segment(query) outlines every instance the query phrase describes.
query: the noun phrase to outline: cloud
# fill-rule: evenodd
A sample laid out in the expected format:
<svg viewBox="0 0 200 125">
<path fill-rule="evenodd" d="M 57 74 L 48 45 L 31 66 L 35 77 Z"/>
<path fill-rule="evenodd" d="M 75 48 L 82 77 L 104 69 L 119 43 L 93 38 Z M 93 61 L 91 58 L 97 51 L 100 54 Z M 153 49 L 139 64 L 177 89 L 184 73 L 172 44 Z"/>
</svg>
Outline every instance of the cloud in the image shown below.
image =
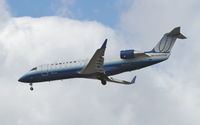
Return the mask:
<svg viewBox="0 0 200 125">
<path fill-rule="evenodd" d="M 1 81 L 0 88 L 1 92 L 0 97 L 3 98 L 3 102 L 0 107 L 2 119 L 2 124 L 59 124 L 76 124 L 84 122 L 86 124 L 100 122 L 101 120 L 97 118 L 100 115 L 108 117 L 112 114 L 109 103 L 104 103 L 106 111 L 98 109 L 103 108 L 101 104 L 104 100 L 101 96 L 102 91 L 108 92 L 109 90 L 101 85 L 99 81 L 91 80 L 72 80 L 60 82 L 61 81 L 53 82 L 52 81 L 51 86 L 42 86 L 45 84 L 36 84 L 34 93 L 30 93 L 28 85 L 18 83 L 17 79 L 31 68 L 40 64 L 49 63 L 79 59 L 91 58 L 96 49 L 100 47 L 106 37 L 110 40 L 113 39 L 109 46 L 114 43 L 116 36 L 114 30 L 97 22 L 91 22 L 85 21 L 85 22 L 59 17 L 45 17 L 39 18 L 21 17 L 19 18 L 12 18 L 6 26 L 0 33 L 0 45 L 2 54 L 0 57 L 2 61 L 1 65 Z M 104 89 L 96 90 L 100 87 Z M 95 92 L 97 96 L 93 96 Z M 108 52 L 113 51 L 108 49 Z M 85 86 L 86 83 L 90 86 Z M 111 120 L 117 118 L 113 117 Z M 80 119 L 78 122 L 76 118 Z"/>
<path fill-rule="evenodd" d="M 60 0 L 59 2 L 57 1 L 58 2 L 53 2 L 52 5 L 52 9 L 55 13 L 57 16 L 68 17 L 73 17 L 73 15 L 70 9 L 73 5 L 75 2 L 75 0 Z"/>
<path fill-rule="evenodd" d="M 198 1 L 193 0 L 191 1 L 179 1 L 181 0 L 174 1 L 164 0 L 160 1 L 156 0 L 151 1 L 141 0 L 134 0 L 132 6 L 129 11 L 123 14 L 121 18 L 121 29 L 130 35 L 129 41 L 128 45 L 133 44 L 139 48 L 146 49 L 151 49 L 161 37 L 165 33 L 173 28 L 177 26 L 181 26 L 183 34 L 185 34 L 189 39 L 182 41 L 178 40 L 172 52 L 170 59 L 160 65 L 154 66 L 156 67 L 149 70 L 145 69 L 141 71 L 140 77 L 146 78 L 142 83 L 148 85 L 146 87 L 142 87 L 143 92 L 148 88 L 145 93 L 140 93 L 144 96 L 140 99 L 142 100 L 144 97 L 145 102 L 141 105 L 137 105 L 138 109 L 144 109 L 142 110 L 135 111 L 137 120 L 139 125 L 147 124 L 163 124 L 164 121 L 167 124 L 199 124 L 198 116 L 200 115 L 200 111 L 194 109 L 199 109 L 200 103 L 198 99 L 200 87 L 198 83 L 199 69 L 199 65 L 200 60 L 198 58 L 200 53 L 199 48 L 199 38 L 197 34 L 200 27 L 198 22 L 200 21 L 199 14 L 199 8 L 197 7 Z M 147 83 L 146 79 L 151 80 Z M 145 120 L 141 120 L 142 116 Z M 147 96 L 145 99 L 145 95 Z"/>
<path fill-rule="evenodd" d="M 149 2 L 144 0 L 135 0 L 132 6 L 127 12 L 122 15 L 121 23 L 119 24 L 120 30 L 113 29 L 98 22 L 90 21 L 80 21 L 62 17 L 43 17 L 39 18 L 25 17 L 11 18 L 4 1 L 1 4 L 3 13 L 2 17 L 9 17 L 4 26 L 0 31 L 0 59 L 1 63 L 0 80 L 0 96 L 1 100 L 0 111 L 0 120 L 3 125 L 17 124 L 21 125 L 26 124 L 32 125 L 37 124 L 46 124 L 50 125 L 61 124 L 103 124 L 107 125 L 114 124 L 119 125 L 124 124 L 149 125 L 168 124 L 176 125 L 179 124 L 191 124 L 196 125 L 200 123 L 198 116 L 200 115 L 198 98 L 200 94 L 198 81 L 199 71 L 199 53 L 198 30 L 199 28 L 198 7 L 195 7 L 197 1 L 160 1 L 153 0 Z M 41 84 L 34 84 L 35 90 L 30 93 L 28 85 L 18 83 L 17 80 L 20 76 L 31 68 L 40 64 L 79 59 L 90 58 L 96 49 L 101 45 L 105 38 L 109 38 L 106 54 L 106 58 L 113 56 L 119 56 L 119 50 L 127 48 L 128 49 L 132 48 L 146 50 L 151 49 L 166 31 L 167 32 L 177 25 L 182 25 L 182 32 L 189 38 L 184 41 L 178 40 L 174 48 L 170 59 L 161 64 L 134 72 L 121 74 L 117 76 L 123 79 L 130 79 L 136 74 L 138 79 L 136 84 L 132 86 L 127 86 L 112 84 L 106 86 L 102 86 L 99 81 L 94 80 L 76 79 L 72 79 Z M 171 4 L 172 2 L 176 5 Z"/>
<path fill-rule="evenodd" d="M 8 11 L 8 7 L 5 2 L 4 0 L 0 0 L 0 30 L 4 27 L 6 22 L 8 21 L 10 17 L 10 13 Z"/>
</svg>

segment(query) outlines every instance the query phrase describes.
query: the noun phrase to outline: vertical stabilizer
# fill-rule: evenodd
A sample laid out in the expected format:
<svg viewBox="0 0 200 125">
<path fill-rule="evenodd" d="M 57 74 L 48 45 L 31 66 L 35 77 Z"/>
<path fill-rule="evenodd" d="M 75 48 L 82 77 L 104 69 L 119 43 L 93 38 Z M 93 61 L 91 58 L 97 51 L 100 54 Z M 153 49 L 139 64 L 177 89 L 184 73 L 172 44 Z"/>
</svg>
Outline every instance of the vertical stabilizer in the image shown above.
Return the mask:
<svg viewBox="0 0 200 125">
<path fill-rule="evenodd" d="M 154 52 L 165 53 L 170 53 L 171 50 L 174 45 L 175 42 L 177 38 L 182 39 L 186 39 L 186 37 L 182 34 L 180 32 L 180 27 L 178 27 L 174 28 L 171 32 L 165 34 L 162 38 L 153 49 L 152 51 Z"/>
</svg>

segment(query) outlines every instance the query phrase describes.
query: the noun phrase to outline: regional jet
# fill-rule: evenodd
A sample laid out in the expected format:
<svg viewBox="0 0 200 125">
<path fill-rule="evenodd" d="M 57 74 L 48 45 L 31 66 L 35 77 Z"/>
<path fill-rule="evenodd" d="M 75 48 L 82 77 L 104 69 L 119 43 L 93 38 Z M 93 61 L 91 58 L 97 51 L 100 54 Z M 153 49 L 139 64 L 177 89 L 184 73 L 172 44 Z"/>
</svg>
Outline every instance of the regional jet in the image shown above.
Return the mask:
<svg viewBox="0 0 200 125">
<path fill-rule="evenodd" d="M 30 87 L 30 90 L 33 90 L 33 83 L 49 81 L 66 79 L 73 78 L 79 78 L 96 79 L 101 81 L 102 85 L 106 85 L 108 81 L 109 82 L 117 83 L 121 84 L 128 85 L 135 83 L 136 77 L 135 75 L 131 81 L 119 80 L 109 76 L 129 71 L 137 70 L 151 65 L 159 63 L 168 59 L 170 55 L 171 50 L 177 38 L 182 39 L 187 39 L 184 35 L 180 33 L 180 27 L 176 27 L 170 32 L 165 34 L 162 38 L 151 51 L 142 52 L 131 49 L 129 50 L 123 50 L 119 52 L 119 57 L 112 59 L 104 59 L 104 54 L 106 49 L 107 39 L 104 42 L 102 46 L 98 49 L 96 51 L 90 60 L 85 60 L 71 61 L 58 63 L 41 65 L 33 68 L 27 73 L 21 77 L 18 81 L 25 83 L 29 83 Z"/>
</svg>

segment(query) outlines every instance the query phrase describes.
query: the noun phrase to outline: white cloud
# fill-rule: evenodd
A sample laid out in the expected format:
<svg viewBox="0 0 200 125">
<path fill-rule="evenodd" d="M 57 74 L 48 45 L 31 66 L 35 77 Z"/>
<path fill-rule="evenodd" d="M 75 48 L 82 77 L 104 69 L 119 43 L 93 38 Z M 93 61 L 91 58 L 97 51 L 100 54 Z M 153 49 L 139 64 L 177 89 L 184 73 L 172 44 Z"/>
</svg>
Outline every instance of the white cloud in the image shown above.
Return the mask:
<svg viewBox="0 0 200 125">
<path fill-rule="evenodd" d="M 64 17 L 73 17 L 73 13 L 71 12 L 70 7 L 73 6 L 74 2 L 75 4 L 75 0 L 58 0 L 60 1 L 53 2 L 51 6 L 52 6 L 52 10 L 54 11 L 56 15 Z"/>
<path fill-rule="evenodd" d="M 39 18 L 23 17 L 17 18 L 11 17 L 0 31 L 0 59 L 1 63 L 0 80 L 0 96 L 1 100 L 0 111 L 0 123 L 5 125 L 16 124 L 23 125 L 27 124 L 31 125 L 36 124 L 95 124 L 104 125 L 117 124 L 115 125 L 127 124 L 146 125 L 147 123 L 151 125 L 164 124 L 170 124 L 174 125 L 181 124 L 186 125 L 190 124 L 197 125 L 200 123 L 198 116 L 200 115 L 198 98 L 200 94 L 198 82 L 199 68 L 199 53 L 198 30 L 199 25 L 198 10 L 195 6 L 196 1 L 150 1 L 141 0 L 133 2 L 132 8 L 126 13 L 122 17 L 121 27 L 123 32 L 118 33 L 117 31 L 97 22 L 85 21 L 81 21 L 58 17 L 45 17 Z M 29 93 L 29 86 L 24 84 L 18 84 L 17 79 L 24 73 L 35 65 L 60 61 L 79 59 L 90 58 L 94 52 L 102 43 L 105 38 L 109 38 L 108 47 L 106 53 L 107 57 L 119 54 L 118 50 L 124 48 L 147 49 L 151 49 L 161 37 L 163 33 L 167 32 L 176 25 L 181 25 L 183 33 L 188 37 L 188 40 L 182 41 L 177 41 L 170 59 L 162 64 L 130 73 L 122 74 L 118 76 L 129 80 L 135 73 L 138 77 L 137 82 L 134 86 L 127 86 L 112 84 L 103 87 L 98 80 L 72 79 L 41 84 L 34 84 L 35 90 Z M 9 13 L 6 8 L 4 1 L 0 4 L 2 7 L 3 17 L 9 17 Z"/>
<path fill-rule="evenodd" d="M 0 56 L 2 60 L 1 67 L 1 98 L 3 98 L 3 103 L 0 107 L 1 111 L 0 115 L 2 115 L 3 119 L 2 123 L 7 124 L 11 124 L 15 123 L 22 124 L 58 124 L 72 123 L 74 124 L 84 122 L 87 124 L 91 122 L 95 123 L 99 120 L 98 117 L 100 113 L 103 117 L 106 113 L 108 118 L 110 113 L 110 104 L 106 104 L 105 110 L 98 110 L 102 107 L 100 99 L 102 91 L 109 91 L 107 90 L 98 90 L 99 92 L 94 96 L 98 87 L 103 88 L 99 81 L 81 80 L 72 80 L 61 82 L 52 82 L 51 87 L 47 85 L 41 84 L 35 85 L 36 90 L 31 95 L 29 92 L 29 87 L 23 84 L 18 84 L 17 79 L 28 70 L 34 66 L 45 63 L 49 63 L 57 61 L 62 61 L 78 59 L 90 58 L 98 47 L 99 49 L 105 38 L 112 39 L 116 38 L 115 33 L 111 28 L 103 26 L 102 24 L 95 22 L 82 22 L 65 18 L 55 17 L 32 18 L 30 17 L 23 17 L 19 18 L 12 18 L 5 28 L 0 33 L 0 44 L 1 50 L 4 54 Z M 110 41 L 108 47 L 115 43 Z M 76 121 L 77 116 L 81 121 Z M 91 116 L 94 120 L 89 120 Z M 67 83 L 63 84 L 59 85 L 59 83 Z M 88 87 L 84 85 L 88 83 Z M 114 116 L 111 120 L 116 118 Z M 9 110 L 3 110 L 5 109 L 11 109 Z M 97 114 L 95 110 L 99 112 Z"/>
<path fill-rule="evenodd" d="M 5 23 L 9 20 L 10 16 L 9 12 L 8 11 L 8 7 L 5 2 L 4 0 L 0 0 L 0 30 L 4 27 Z"/>
<path fill-rule="evenodd" d="M 142 85 L 146 83 L 148 87 L 147 93 L 141 93 L 144 97 L 148 92 L 148 97 L 144 98 L 144 102 L 143 107 L 138 105 L 138 109 L 145 108 L 142 112 L 140 111 L 135 111 L 136 114 L 143 114 L 141 115 L 137 115 L 138 124 L 141 125 L 148 123 L 149 124 L 164 124 L 162 123 L 171 124 L 199 124 L 200 122 L 198 118 L 200 114 L 199 107 L 200 102 L 198 99 L 199 94 L 200 96 L 198 80 L 199 72 L 199 66 L 200 60 L 196 57 L 200 57 L 199 44 L 198 30 L 200 27 L 199 22 L 200 20 L 199 15 L 200 15 L 198 6 L 197 8 L 198 1 L 194 0 L 188 1 L 187 0 L 183 1 L 179 0 L 175 1 L 163 0 L 160 1 L 156 0 L 151 1 L 141 0 L 134 0 L 133 4 L 129 11 L 123 14 L 121 18 L 121 28 L 125 31 L 132 35 L 132 43 L 139 48 L 146 49 L 151 49 L 156 42 L 162 37 L 161 35 L 167 32 L 173 28 L 177 26 L 181 26 L 183 34 L 185 34 L 189 39 L 182 41 L 178 40 L 174 48 L 170 59 L 155 68 L 149 70 L 145 69 L 140 73 L 140 77 L 147 78 L 144 80 L 142 80 Z M 144 87 L 142 87 L 142 92 L 146 91 Z M 144 117 L 145 120 L 140 119 L 139 117 Z M 146 79 L 150 80 L 148 84 Z"/>
</svg>

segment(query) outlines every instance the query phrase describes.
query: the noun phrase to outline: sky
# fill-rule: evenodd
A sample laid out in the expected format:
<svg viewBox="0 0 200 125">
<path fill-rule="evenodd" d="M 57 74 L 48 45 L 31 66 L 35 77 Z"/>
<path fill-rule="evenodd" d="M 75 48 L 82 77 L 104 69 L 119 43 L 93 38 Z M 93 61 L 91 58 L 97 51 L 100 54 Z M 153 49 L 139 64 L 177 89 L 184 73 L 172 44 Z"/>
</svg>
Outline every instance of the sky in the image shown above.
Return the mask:
<svg viewBox="0 0 200 125">
<path fill-rule="evenodd" d="M 85 0 L 84 3 L 80 0 L 44 0 L 40 1 L 24 0 L 0 0 L 0 97 L 1 101 L 0 108 L 0 123 L 3 125 L 34 125 L 38 124 L 49 125 L 75 125 L 79 124 L 86 125 L 90 124 L 103 125 L 110 125 L 111 124 L 120 125 L 124 124 L 129 125 L 158 125 L 162 124 L 167 125 L 186 125 L 190 124 L 195 125 L 200 125 L 200 90 L 199 78 L 200 72 L 200 62 L 199 58 L 200 54 L 199 44 L 200 15 L 199 0 L 193 0 L 105 0 L 99 1 Z M 83 79 L 72 79 L 34 84 L 34 92 L 29 91 L 29 85 L 20 83 L 16 80 L 32 68 L 41 64 L 80 59 L 91 58 L 96 49 L 100 47 L 104 40 L 108 38 L 107 49 L 105 59 L 114 56 L 119 56 L 119 51 L 126 49 L 134 49 L 144 51 L 152 49 L 161 38 L 163 34 L 170 31 L 176 26 L 181 26 L 181 32 L 189 39 L 183 40 L 177 40 L 171 54 L 170 58 L 166 61 L 156 65 L 136 71 L 129 72 L 113 76 L 120 79 L 129 80 L 134 76 L 137 75 L 136 85 L 127 86 L 109 83 L 105 86 L 101 85 L 100 81 Z"/>
<path fill-rule="evenodd" d="M 51 16 L 56 16 L 69 17 L 74 19 L 83 20 L 95 20 L 105 24 L 105 25 L 114 26 L 118 23 L 120 16 L 120 14 L 124 11 L 126 11 L 128 6 L 129 6 L 130 1 L 129 3 L 125 3 L 119 0 L 118 1 L 114 0 L 100 0 L 102 1 L 96 0 L 84 0 L 86 1 L 80 0 L 44 0 L 40 1 L 36 0 L 17 0 L 19 1 L 13 0 L 7 0 L 7 4 L 8 3 L 13 16 L 17 17 L 26 16 L 36 17 Z"/>
</svg>

